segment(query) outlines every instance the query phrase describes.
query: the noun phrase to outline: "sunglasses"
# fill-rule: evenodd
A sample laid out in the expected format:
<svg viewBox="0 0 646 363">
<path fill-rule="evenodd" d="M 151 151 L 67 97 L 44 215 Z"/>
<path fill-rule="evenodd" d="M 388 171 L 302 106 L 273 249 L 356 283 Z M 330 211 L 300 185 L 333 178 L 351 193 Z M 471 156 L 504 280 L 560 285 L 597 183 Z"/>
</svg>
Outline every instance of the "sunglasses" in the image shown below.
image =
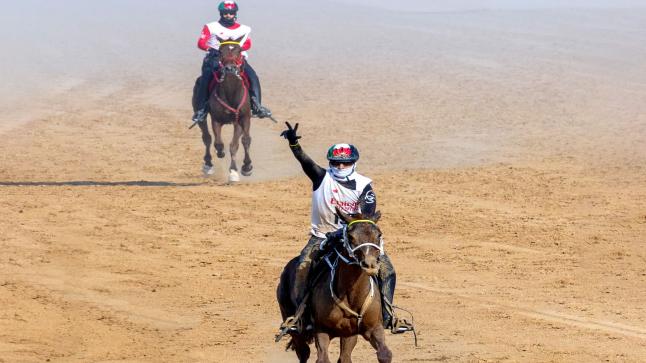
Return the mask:
<svg viewBox="0 0 646 363">
<path fill-rule="evenodd" d="M 353 162 L 346 162 L 334 161 L 330 161 L 329 164 L 330 166 L 337 167 L 342 165 L 345 166 L 350 166 L 354 164 Z"/>
</svg>

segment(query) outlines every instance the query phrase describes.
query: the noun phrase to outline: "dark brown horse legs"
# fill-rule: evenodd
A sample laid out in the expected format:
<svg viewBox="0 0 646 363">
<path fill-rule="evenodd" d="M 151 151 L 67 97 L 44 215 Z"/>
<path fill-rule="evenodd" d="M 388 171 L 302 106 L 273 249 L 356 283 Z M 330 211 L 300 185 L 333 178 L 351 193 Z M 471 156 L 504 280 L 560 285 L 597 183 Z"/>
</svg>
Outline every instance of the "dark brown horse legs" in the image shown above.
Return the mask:
<svg viewBox="0 0 646 363">
<path fill-rule="evenodd" d="M 216 154 L 218 158 L 224 158 L 225 154 L 224 150 L 224 146 L 222 138 L 222 128 L 223 124 L 213 121 L 213 126 L 215 137 L 215 141 L 214 146 L 216 150 Z"/>
<path fill-rule="evenodd" d="M 372 346 L 376 349 L 377 353 L 377 358 L 379 363 L 390 363 L 392 360 L 392 353 L 385 343 L 385 333 L 384 328 L 380 326 L 364 335 L 370 342 Z"/>
<path fill-rule="evenodd" d="M 249 135 L 248 130 L 247 130 L 242 137 L 242 142 L 244 149 L 244 158 L 243 165 L 241 171 L 243 175 L 248 176 L 252 174 L 252 171 L 253 167 L 251 164 L 251 160 L 249 154 L 249 150 L 251 142 L 251 138 Z"/>
<path fill-rule="evenodd" d="M 232 140 L 230 144 L 230 159 L 231 157 L 230 170 L 237 171 L 236 156 L 239 146 L 240 142 L 240 138 L 242 134 L 242 127 L 238 123 L 234 123 L 234 132 Z"/>
<path fill-rule="evenodd" d="M 317 358 L 316 363 L 331 363 L 330 358 L 329 360 L 328 350 L 330 342 L 330 338 L 328 334 L 323 332 L 317 332 L 315 336 L 315 340 L 317 349 Z"/>
<path fill-rule="evenodd" d="M 338 363 L 352 363 L 351 355 L 353 350 L 357 343 L 358 338 L 357 334 L 353 336 L 340 338 L 340 355 Z"/>
<path fill-rule="evenodd" d="M 208 126 L 206 122 L 200 122 L 198 124 L 201 130 L 202 134 L 202 139 L 205 146 L 204 165 L 209 167 L 213 167 L 212 161 L 212 157 L 210 151 L 210 147 L 212 139 L 210 134 L 208 130 Z"/>
</svg>

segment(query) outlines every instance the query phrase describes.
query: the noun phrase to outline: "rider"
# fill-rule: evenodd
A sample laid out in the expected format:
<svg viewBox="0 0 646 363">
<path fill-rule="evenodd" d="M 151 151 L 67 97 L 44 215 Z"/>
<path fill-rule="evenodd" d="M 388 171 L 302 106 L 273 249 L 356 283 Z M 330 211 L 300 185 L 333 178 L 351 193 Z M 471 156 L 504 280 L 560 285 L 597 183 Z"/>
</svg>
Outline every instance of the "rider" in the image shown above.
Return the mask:
<svg viewBox="0 0 646 363">
<path fill-rule="evenodd" d="M 287 129 L 280 134 L 289 141 L 289 146 L 297 160 L 301 163 L 304 172 L 311 180 L 313 184 L 311 223 L 310 239 L 300 254 L 291 299 L 301 305 L 306 294 L 309 282 L 308 278 L 312 262 L 321 257 L 320 248 L 321 242 L 328 239 L 325 245 L 329 246 L 342 237 L 342 224 L 335 211 L 336 207 L 349 214 L 356 214 L 373 215 L 376 210 L 376 197 L 372 187 L 372 180 L 356 172 L 356 163 L 359 158 L 359 153 L 356 147 L 346 143 L 332 145 L 328 150 L 327 157 L 330 168 L 324 169 L 305 154 L 298 141 L 302 137 L 297 135 L 298 123 L 293 127 L 286 121 Z M 396 318 L 392 310 L 392 305 L 396 280 L 396 275 L 390 259 L 385 254 L 380 257 L 381 265 L 378 276 L 383 299 L 387 302 L 382 304 L 382 311 L 384 327 L 395 333 L 401 333 L 414 329 L 405 320 Z"/>
<path fill-rule="evenodd" d="M 219 42 L 216 38 L 225 39 L 236 39 L 243 36 L 241 43 L 242 53 L 245 59 L 244 68 L 250 83 L 250 96 L 252 112 L 254 116 L 262 118 L 271 116 L 271 110 L 261 105 L 261 90 L 258 76 L 246 60 L 248 56 L 246 51 L 251 48 L 251 39 L 249 35 L 251 28 L 236 22 L 237 18 L 238 6 L 236 2 L 227 0 L 220 3 L 218 7 L 220 14 L 220 21 L 208 23 L 204 26 L 198 42 L 198 47 L 207 52 L 202 64 L 202 76 L 198 79 L 195 96 L 197 107 L 192 119 L 193 123 L 205 121 L 207 114 L 209 92 L 208 87 L 214 77 L 214 73 L 219 69 Z"/>
</svg>

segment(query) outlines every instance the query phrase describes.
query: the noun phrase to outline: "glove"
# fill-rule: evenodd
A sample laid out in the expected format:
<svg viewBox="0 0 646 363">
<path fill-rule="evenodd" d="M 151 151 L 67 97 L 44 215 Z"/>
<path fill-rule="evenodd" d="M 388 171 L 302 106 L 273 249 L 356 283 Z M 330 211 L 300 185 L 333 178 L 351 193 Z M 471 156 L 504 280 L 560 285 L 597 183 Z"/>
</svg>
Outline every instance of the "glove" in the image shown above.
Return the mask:
<svg viewBox="0 0 646 363">
<path fill-rule="evenodd" d="M 298 139 L 302 137 L 297 135 L 297 130 L 299 125 L 297 122 L 293 128 L 292 127 L 289 122 L 285 122 L 286 125 L 288 129 L 283 131 L 280 135 L 289 141 L 290 145 L 294 145 L 298 143 Z"/>
<path fill-rule="evenodd" d="M 340 229 L 335 231 L 325 233 L 326 237 L 325 244 L 321 246 L 323 252 L 325 252 L 330 251 L 335 244 L 340 243 L 342 242 L 343 236 L 343 229 Z"/>
</svg>

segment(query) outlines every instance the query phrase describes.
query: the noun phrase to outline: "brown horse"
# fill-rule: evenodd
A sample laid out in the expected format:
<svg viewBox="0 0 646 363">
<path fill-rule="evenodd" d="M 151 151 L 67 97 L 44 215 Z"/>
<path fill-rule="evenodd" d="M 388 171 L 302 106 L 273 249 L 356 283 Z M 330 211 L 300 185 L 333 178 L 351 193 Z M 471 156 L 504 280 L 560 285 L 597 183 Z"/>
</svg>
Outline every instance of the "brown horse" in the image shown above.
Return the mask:
<svg viewBox="0 0 646 363">
<path fill-rule="evenodd" d="M 379 211 L 372 216 L 348 216 L 337 209 L 337 213 L 346 223 L 343 240 L 335 245 L 332 253 L 324 257 L 323 261 L 329 267 L 322 276 L 315 281 L 311 289 L 309 304 L 313 326 L 313 331 L 290 332 L 291 340 L 287 346 L 295 350 L 300 362 L 306 362 L 310 354 L 309 343 L 315 339 L 317 350 L 317 363 L 329 363 L 328 348 L 331 339 L 340 338 L 341 353 L 338 362 L 351 362 L 351 354 L 357 342 L 358 334 L 371 343 L 377 352 L 377 358 L 380 363 L 391 362 L 392 353 L 385 343 L 385 334 L 382 318 L 381 295 L 375 277 L 379 269 L 379 258 L 383 251 L 381 240 L 381 232 L 376 223 L 380 217 Z M 295 257 L 284 268 L 277 291 L 278 300 L 283 318 L 294 315 L 297 309 L 296 305 L 291 299 L 290 294 L 298 261 Z"/>
<path fill-rule="evenodd" d="M 240 43 L 243 37 L 233 40 L 226 40 L 218 38 L 219 43 L 220 61 L 219 77 L 214 89 L 209 98 L 209 108 L 215 140 L 214 145 L 218 158 L 224 158 L 225 154 L 222 138 L 222 125 L 231 123 L 234 127 L 233 137 L 229 146 L 231 161 L 229 169 L 229 182 L 239 182 L 238 168 L 235 160 L 241 137 L 245 155 L 241 173 L 245 176 L 251 175 L 253 167 L 249 155 L 249 150 L 251 142 L 250 129 L 250 123 L 251 111 L 247 85 L 242 73 L 244 66 L 244 60 Z M 206 148 L 203 171 L 207 176 L 214 173 L 210 150 L 211 138 L 206 122 L 200 122 L 199 126 L 202 132 L 202 138 Z"/>
</svg>

